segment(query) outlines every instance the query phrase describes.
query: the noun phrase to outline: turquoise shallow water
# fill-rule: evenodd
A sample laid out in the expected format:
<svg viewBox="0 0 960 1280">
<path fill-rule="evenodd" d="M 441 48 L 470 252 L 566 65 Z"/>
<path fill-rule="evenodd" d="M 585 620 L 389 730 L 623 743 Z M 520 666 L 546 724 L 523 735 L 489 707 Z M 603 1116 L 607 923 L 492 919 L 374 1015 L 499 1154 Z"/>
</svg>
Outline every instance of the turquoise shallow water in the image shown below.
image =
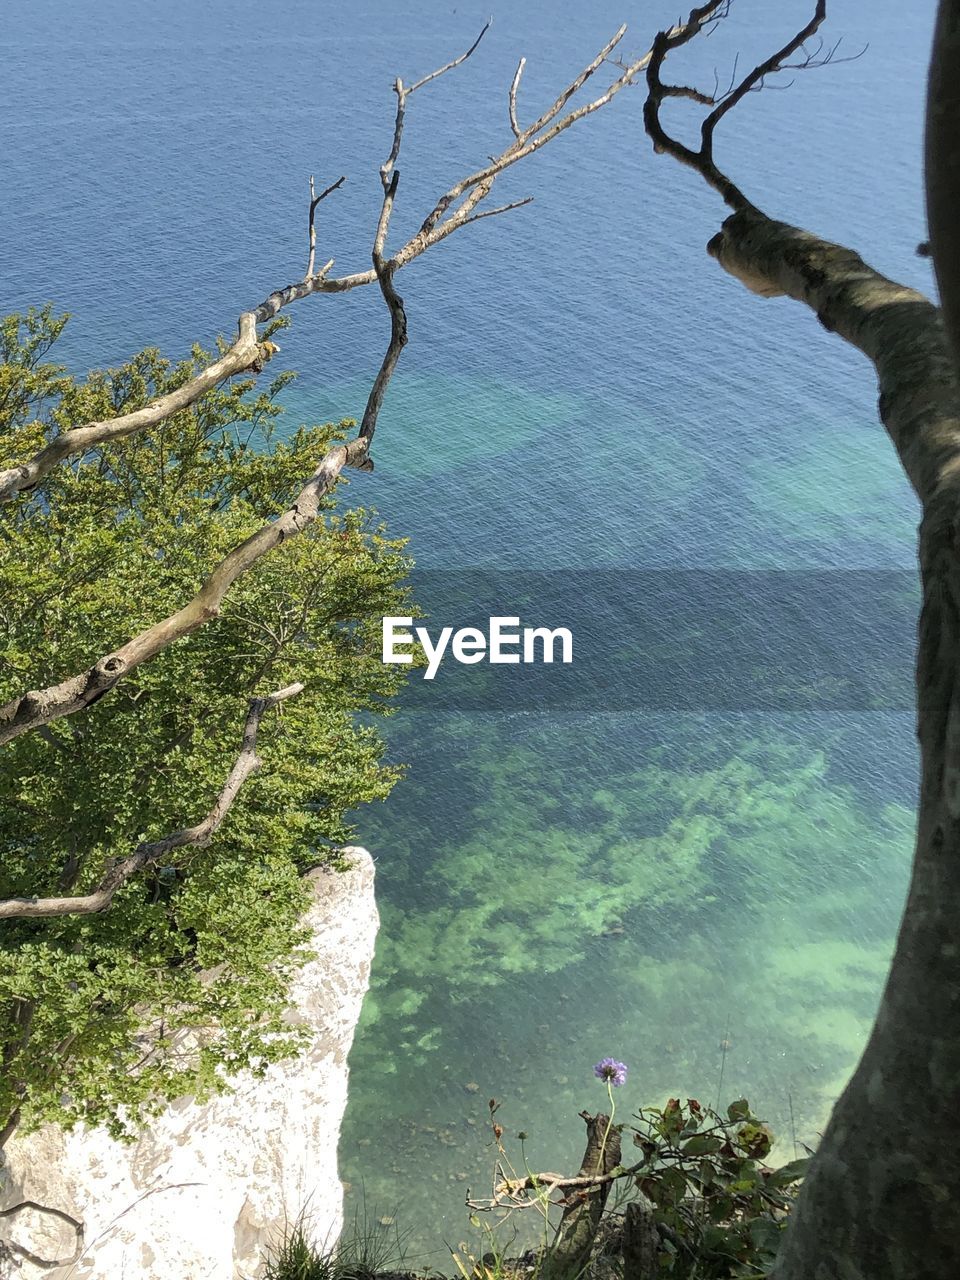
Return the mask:
<svg viewBox="0 0 960 1280">
<path fill-rule="evenodd" d="M 496 1096 L 507 1135 L 528 1131 L 527 1158 L 544 1169 L 576 1165 L 582 1128 L 576 1112 L 604 1101 L 590 1066 L 607 1054 L 617 1054 L 632 1070 L 619 1102 L 637 1106 L 679 1094 L 711 1101 L 747 1095 L 780 1134 L 784 1159 L 815 1136 L 867 1033 L 888 958 L 905 882 L 912 824 L 911 791 L 889 782 L 894 760 L 909 768 L 905 715 L 668 717 L 641 713 L 567 717 L 450 714 L 437 722 L 420 712 L 397 727 L 395 750 L 410 766 L 408 779 L 380 813 L 362 818 L 363 837 L 378 851 L 383 923 L 373 982 L 353 1057 L 354 1093 L 343 1147 L 345 1176 L 366 1198 L 417 1229 L 410 1247 L 427 1250 L 439 1216 L 447 1239 L 464 1230 L 463 1193 L 488 1188 L 494 1159 L 485 1104 Z"/>
<path fill-rule="evenodd" d="M 631 1064 L 624 1108 L 675 1093 L 747 1095 L 791 1145 L 814 1134 L 859 1050 L 875 1007 L 907 877 L 915 766 L 910 711 L 880 695 L 872 711 L 843 704 L 675 713 L 635 698 L 585 711 L 406 712 L 391 724 L 390 751 L 409 772 L 386 805 L 357 816 L 359 835 L 377 856 L 383 924 L 372 989 L 354 1052 L 342 1165 L 354 1195 L 412 1227 L 417 1251 L 464 1232 L 463 1188 L 487 1185 L 492 1158 L 483 1125 L 487 1097 L 500 1097 L 506 1128 L 530 1131 L 529 1156 L 547 1168 L 578 1160 L 581 1108 L 603 1101 L 590 1064 L 609 1053 Z M 504 181 L 503 199 L 535 193 L 534 205 L 455 238 L 400 276 L 412 336 L 382 415 L 375 475 L 353 477 L 347 497 L 377 507 L 423 569 L 832 571 L 911 568 L 916 507 L 876 421 L 874 383 L 867 365 L 791 303 L 756 301 L 718 272 L 702 252 L 723 211 L 690 174 L 652 156 L 639 130 L 640 92 L 631 92 Z M 306 175 L 349 178 L 322 210 L 321 247 L 344 271 L 366 263 L 390 121 L 392 77 L 420 75 L 466 45 L 488 15 L 487 5 L 365 2 L 337 13 L 301 0 L 278 5 L 170 0 L 38 0 L 5 13 L 0 65 L 2 309 L 53 300 L 74 313 L 64 353 L 78 367 L 117 360 L 150 343 L 176 354 L 231 327 L 237 312 L 301 272 Z M 922 83 L 934 3 L 836 0 L 830 28 L 864 57 L 751 99 L 720 145 L 723 159 L 768 211 L 849 243 L 889 274 L 927 290 L 920 175 Z M 410 107 L 396 235 L 400 236 L 460 172 L 506 140 L 505 90 L 519 54 L 529 55 L 521 108 L 531 114 L 626 17 L 631 50 L 674 12 L 670 4 L 493 3 L 495 26 L 472 61 Z M 282 360 L 302 373 L 288 400 L 292 423 L 358 414 L 387 335 L 382 305 L 369 293 L 303 304 L 282 340 Z M 807 5 L 738 0 L 732 20 L 690 57 L 706 83 L 787 30 Z M 912 653 L 891 621 L 890 680 L 907 679 Z M 862 622 L 853 609 L 837 614 L 840 644 L 855 652 Z"/>
</svg>

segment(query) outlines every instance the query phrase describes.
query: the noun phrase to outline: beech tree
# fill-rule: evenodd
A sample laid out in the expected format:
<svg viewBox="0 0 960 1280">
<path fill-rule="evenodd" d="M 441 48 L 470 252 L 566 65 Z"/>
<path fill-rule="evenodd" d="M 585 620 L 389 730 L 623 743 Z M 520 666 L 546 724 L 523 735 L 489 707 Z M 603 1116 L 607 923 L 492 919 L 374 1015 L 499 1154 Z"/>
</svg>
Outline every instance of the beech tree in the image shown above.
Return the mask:
<svg viewBox="0 0 960 1280">
<path fill-rule="evenodd" d="M 11 741 L 0 774 L 0 896 L 69 895 L 74 909 L 45 919 L 7 918 L 0 927 L 0 1139 L 23 1121 L 105 1122 L 117 1133 L 140 1106 L 212 1088 L 221 1071 L 265 1064 L 299 1047 L 280 1017 L 287 980 L 304 938 L 300 920 L 308 899 L 301 877 L 349 839 L 348 811 L 388 793 L 396 771 L 380 765 L 380 736 L 356 721 L 356 712 L 382 712 L 398 686 L 379 659 L 381 609 L 404 600 L 405 557 L 364 511 L 338 511 L 329 502 L 321 520 L 239 582 L 215 624 L 166 649 L 83 715 Z M 77 468 L 57 468 L 7 511 L 0 549 L 0 608 L 4 634 L 0 694 L 52 677 L 133 623 L 138 629 L 168 610 L 239 537 L 254 531 L 337 429 L 300 429 L 284 444 L 272 439 L 284 376 L 256 396 L 250 379 L 233 380 L 148 433 L 91 451 Z M 75 382 L 45 357 L 63 322 L 47 311 L 9 318 L 0 330 L 9 393 L 0 412 L 0 435 L 38 430 L 36 411 L 67 424 L 111 409 L 129 410 L 180 385 L 210 358 L 199 350 L 177 367 L 146 351 L 120 368 Z M 170 836 L 186 818 L 206 812 L 207 820 Z M 184 1036 L 200 1036 L 196 1055 L 183 1054 Z M 140 863 L 136 874 L 122 873 L 125 853 Z M 258 750 L 270 767 L 252 778 Z M 223 765 L 240 750 L 225 784 Z"/>
<path fill-rule="evenodd" d="M 641 75 L 650 54 L 606 72 L 623 27 L 530 125 L 521 122 L 522 58 L 504 98 L 505 149 L 443 191 L 404 245 L 387 250 L 406 115 L 413 95 L 473 56 L 487 27 L 465 53 L 410 85 L 396 79 L 393 142 L 379 173 L 382 196 L 368 268 L 339 276 L 318 258 L 318 209 L 345 182 L 342 177 L 320 191 L 310 178 L 305 274 L 239 316 L 237 339 L 173 365 L 148 350 L 119 368 L 77 382 L 46 357 L 63 324 L 49 309 L 4 322 L 0 384 L 0 614 L 6 662 L 0 680 L 0 744 L 7 744 L 0 821 L 0 1147 L 22 1123 L 108 1123 L 119 1133 L 144 1110 L 178 1094 L 220 1088 L 228 1073 L 297 1049 L 281 1018 L 285 984 L 304 938 L 297 921 L 306 901 L 300 877 L 344 842 L 349 809 L 387 793 L 394 774 L 379 767 L 380 741 L 354 715 L 379 708 L 395 687 L 394 669 L 382 667 L 375 621 L 405 611 L 402 550 L 362 513 L 330 508 L 344 469 L 370 470 L 378 414 L 408 334 L 395 273 L 458 230 L 529 202 L 488 207 L 497 177 L 606 104 Z M 257 378 L 275 355 L 282 310 L 310 296 L 336 294 L 376 284 L 389 316 L 389 340 L 360 422 L 300 430 L 286 445 L 269 440 L 286 373 L 257 393 Z M 601 70 L 609 77 L 602 93 L 575 106 L 570 101 Z"/>
<path fill-rule="evenodd" d="M 810 43 L 826 19 L 826 0 L 817 0 L 810 22 L 718 99 L 665 79 L 665 60 L 730 9 L 728 0 L 713 0 L 692 10 L 687 22 L 657 35 L 646 72 L 645 127 L 655 149 L 694 169 L 732 210 L 706 248 L 726 272 L 762 298 L 787 297 L 809 308 L 824 327 L 871 359 L 879 382 L 879 417 L 923 509 L 918 543 L 922 596 L 916 676 L 920 758 L 919 811 L 912 879 L 892 964 L 871 1036 L 856 1071 L 836 1105 L 807 1175 L 774 1272 L 778 1280 L 931 1280 L 960 1274 L 960 1114 L 955 1103 L 960 1093 L 960 578 L 960 119 L 960 0 L 940 0 L 928 93 L 926 167 L 930 244 L 943 307 L 874 271 L 855 251 L 768 216 L 716 162 L 714 151 L 715 128 L 743 98 L 784 66 L 811 66 L 820 59 Z M 698 147 L 689 146 L 668 130 L 663 107 L 678 95 L 704 106 Z"/>
</svg>

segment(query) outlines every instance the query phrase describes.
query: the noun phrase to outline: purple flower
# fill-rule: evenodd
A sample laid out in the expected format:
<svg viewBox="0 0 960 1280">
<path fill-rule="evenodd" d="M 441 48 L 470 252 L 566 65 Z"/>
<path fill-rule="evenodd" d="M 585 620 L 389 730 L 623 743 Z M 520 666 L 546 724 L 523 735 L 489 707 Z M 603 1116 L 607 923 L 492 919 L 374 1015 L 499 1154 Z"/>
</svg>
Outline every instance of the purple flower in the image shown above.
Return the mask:
<svg viewBox="0 0 960 1280">
<path fill-rule="evenodd" d="M 598 1079 L 615 1087 L 619 1087 L 625 1083 L 628 1068 L 625 1064 L 607 1056 L 594 1066 L 594 1074 Z"/>
</svg>

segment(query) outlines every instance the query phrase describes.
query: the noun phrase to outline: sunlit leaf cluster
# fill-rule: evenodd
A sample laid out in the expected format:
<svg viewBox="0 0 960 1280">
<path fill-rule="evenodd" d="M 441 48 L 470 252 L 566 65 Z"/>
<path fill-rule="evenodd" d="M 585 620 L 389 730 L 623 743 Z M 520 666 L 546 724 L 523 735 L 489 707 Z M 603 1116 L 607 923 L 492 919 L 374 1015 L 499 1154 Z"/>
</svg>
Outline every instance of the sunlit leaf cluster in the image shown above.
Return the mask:
<svg viewBox="0 0 960 1280">
<path fill-rule="evenodd" d="M 260 1065 L 296 1047 L 292 1034 L 278 1035 L 286 981 L 302 944 L 303 871 L 336 856 L 330 852 L 352 834 L 347 812 L 388 794 L 397 772 L 381 763 L 382 745 L 367 713 L 384 712 L 402 674 L 379 661 L 379 618 L 411 611 L 402 584 L 408 561 L 371 514 L 330 502 L 322 520 L 263 560 L 230 591 L 221 616 L 142 666 L 87 711 L 16 739 L 5 748 L 0 785 L 0 897 L 88 892 L 112 860 L 206 815 L 236 755 L 249 698 L 300 680 L 306 691 L 263 719 L 257 747 L 264 767 L 248 781 L 210 847 L 181 851 L 121 889 L 110 911 L 97 916 L 6 923 L 0 938 L 0 1127 L 19 1106 L 24 1122 L 89 1120 L 123 1127 L 124 1109 L 215 1086 L 223 1070 Z M 341 429 L 330 425 L 278 432 L 279 396 L 292 375 L 284 372 L 264 392 L 242 377 L 221 386 L 159 428 L 83 455 L 3 510 L 0 537 L 0 701 L 69 676 L 186 602 L 223 554 L 284 508 Z M 199 347 L 177 364 L 148 349 L 121 367 L 75 380 L 46 358 L 64 323 L 49 310 L 6 319 L 0 329 L 0 454 L 7 463 L 31 454 L 57 431 L 132 409 L 182 384 L 210 359 Z"/>
</svg>

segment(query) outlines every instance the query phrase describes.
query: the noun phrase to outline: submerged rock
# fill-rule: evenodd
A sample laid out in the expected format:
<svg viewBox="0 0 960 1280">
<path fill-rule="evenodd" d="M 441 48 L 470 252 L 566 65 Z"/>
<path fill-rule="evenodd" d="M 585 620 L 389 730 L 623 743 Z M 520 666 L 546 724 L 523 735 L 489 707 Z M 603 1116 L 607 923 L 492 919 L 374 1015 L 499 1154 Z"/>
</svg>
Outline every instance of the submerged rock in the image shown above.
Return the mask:
<svg viewBox="0 0 960 1280">
<path fill-rule="evenodd" d="M 352 868 L 343 874 L 320 868 L 308 877 L 314 900 L 307 915 L 314 958 L 299 971 L 291 991 L 290 1019 L 310 1027 L 310 1045 L 299 1059 L 272 1065 L 264 1079 L 244 1074 L 234 1078 L 234 1092 L 200 1106 L 185 1098 L 171 1105 L 131 1146 L 115 1142 L 101 1130 L 77 1130 L 68 1135 L 52 1126 L 8 1144 L 0 1177 L 0 1209 L 30 1200 L 57 1212 L 25 1210 L 0 1220 L 0 1276 L 7 1280 L 101 1280 L 105 1277 L 137 1276 L 138 1280 L 253 1280 L 263 1274 L 267 1254 L 284 1226 L 306 1208 L 308 1232 L 318 1244 L 334 1241 L 342 1226 L 343 1198 L 337 1163 L 337 1147 L 347 1096 L 347 1059 L 368 981 L 377 927 L 373 860 L 364 849 L 344 850 Z M 50 1269 L 41 1260 L 73 1257 L 78 1234 L 69 1219 L 83 1224 L 83 1251 L 77 1261 Z M 18 1244 L 37 1258 L 1 1245 L 4 1239 Z"/>
</svg>

